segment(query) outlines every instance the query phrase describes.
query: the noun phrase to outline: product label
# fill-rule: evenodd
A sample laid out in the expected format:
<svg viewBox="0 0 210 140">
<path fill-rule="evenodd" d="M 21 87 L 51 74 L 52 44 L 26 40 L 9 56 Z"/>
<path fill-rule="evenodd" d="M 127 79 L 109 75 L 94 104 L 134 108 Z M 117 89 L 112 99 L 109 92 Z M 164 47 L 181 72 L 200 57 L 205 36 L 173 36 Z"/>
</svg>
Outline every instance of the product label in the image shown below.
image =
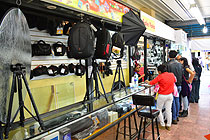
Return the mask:
<svg viewBox="0 0 210 140">
<path fill-rule="evenodd" d="M 62 75 L 63 74 L 65 73 L 65 69 L 63 67 L 61 70 Z"/>
<path fill-rule="evenodd" d="M 55 50 L 58 52 L 62 52 L 62 47 L 59 47 Z"/>
</svg>

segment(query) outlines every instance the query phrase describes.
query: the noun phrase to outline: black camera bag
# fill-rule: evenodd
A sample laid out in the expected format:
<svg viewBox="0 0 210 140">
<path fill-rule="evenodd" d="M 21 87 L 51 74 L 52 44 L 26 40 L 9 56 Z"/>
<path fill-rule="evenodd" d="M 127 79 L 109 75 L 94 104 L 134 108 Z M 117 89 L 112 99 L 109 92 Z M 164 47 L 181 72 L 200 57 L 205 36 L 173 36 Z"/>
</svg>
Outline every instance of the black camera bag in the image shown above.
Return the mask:
<svg viewBox="0 0 210 140">
<path fill-rule="evenodd" d="M 69 73 L 69 69 L 68 68 L 65 64 L 61 64 L 59 67 L 58 73 L 61 75 L 67 75 Z"/>
<path fill-rule="evenodd" d="M 45 43 L 43 40 L 39 40 L 41 41 L 36 42 L 38 43 L 32 44 L 32 56 L 46 56 L 51 54 L 51 49 L 50 44 Z"/>
<path fill-rule="evenodd" d="M 75 68 L 76 68 L 74 64 L 72 63 L 68 65 L 69 72 L 71 73 L 75 73 Z"/>
<path fill-rule="evenodd" d="M 56 76 L 58 74 L 58 70 L 59 70 L 57 66 L 51 65 L 51 66 L 47 68 L 48 75 L 51 76 Z"/>
<path fill-rule="evenodd" d="M 66 48 L 66 47 L 62 42 L 58 41 L 58 42 L 53 44 L 52 47 L 53 45 L 53 51 L 54 49 L 55 56 L 63 56 L 65 54 Z"/>
<path fill-rule="evenodd" d="M 116 33 L 112 36 L 112 45 L 117 47 L 121 49 L 120 53 L 120 57 L 123 57 L 123 54 L 125 47 L 124 43 L 125 45 L 122 34 L 119 32 L 118 32 Z"/>
<path fill-rule="evenodd" d="M 44 74 L 48 74 L 47 71 L 47 67 L 42 65 L 41 65 L 37 66 L 37 67 L 33 69 L 32 74 L 34 76 L 39 76 Z"/>
<path fill-rule="evenodd" d="M 85 73 L 85 66 L 81 64 L 77 64 L 76 67 L 75 75 L 76 74 L 78 76 L 83 76 Z"/>
<path fill-rule="evenodd" d="M 90 57 L 93 56 L 94 52 L 94 44 L 95 38 L 94 33 L 89 24 L 84 22 L 79 22 L 70 29 L 70 31 L 68 41 L 68 47 L 67 56 L 70 58 L 81 59 L 85 59 Z"/>
<path fill-rule="evenodd" d="M 95 58 L 102 59 L 109 59 L 110 55 L 111 57 L 112 47 L 112 41 L 111 36 L 108 30 L 104 28 L 103 29 L 98 31 L 97 34 L 97 40 L 96 45 Z"/>
</svg>

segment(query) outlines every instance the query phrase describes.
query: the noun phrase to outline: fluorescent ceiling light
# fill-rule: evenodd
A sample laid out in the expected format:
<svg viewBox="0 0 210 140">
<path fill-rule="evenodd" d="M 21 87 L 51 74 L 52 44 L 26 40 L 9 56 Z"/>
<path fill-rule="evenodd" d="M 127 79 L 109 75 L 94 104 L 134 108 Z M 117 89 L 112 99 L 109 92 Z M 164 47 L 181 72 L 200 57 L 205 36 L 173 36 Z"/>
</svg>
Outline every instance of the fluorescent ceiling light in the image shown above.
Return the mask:
<svg viewBox="0 0 210 140">
<path fill-rule="evenodd" d="M 188 0 L 189 4 L 195 4 L 195 1 L 193 0 Z"/>
<path fill-rule="evenodd" d="M 205 24 L 205 22 L 201 13 L 198 7 L 194 4 L 195 5 L 191 5 L 190 10 L 189 10 L 192 15 L 192 16 L 196 18 L 200 25 Z"/>
<path fill-rule="evenodd" d="M 203 33 L 207 34 L 206 33 L 208 32 L 208 27 L 207 29 L 206 24 L 203 29 Z"/>
</svg>

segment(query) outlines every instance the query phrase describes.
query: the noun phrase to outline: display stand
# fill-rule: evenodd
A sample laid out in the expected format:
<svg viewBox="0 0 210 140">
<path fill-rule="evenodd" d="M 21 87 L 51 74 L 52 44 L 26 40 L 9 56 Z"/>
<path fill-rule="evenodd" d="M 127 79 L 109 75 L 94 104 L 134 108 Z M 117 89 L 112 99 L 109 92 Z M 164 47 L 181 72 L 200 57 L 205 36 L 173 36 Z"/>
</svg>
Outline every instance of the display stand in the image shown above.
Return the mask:
<svg viewBox="0 0 210 140">
<path fill-rule="evenodd" d="M 100 97 L 100 96 L 104 96 L 104 99 L 105 97 L 107 103 L 109 103 L 108 99 L 107 98 L 104 86 L 102 81 L 101 78 L 100 73 L 99 75 L 98 65 L 95 61 L 95 59 L 93 59 L 92 62 L 93 69 L 92 70 L 90 77 L 92 77 L 92 75 L 95 82 L 95 87 L 93 91 L 89 94 L 89 93 L 87 90 L 84 100 L 84 102 L 88 99 L 89 95 L 90 95 L 95 92 L 95 95 L 98 100 Z M 99 89 L 98 78 L 101 84 L 102 90 L 103 88 L 103 94 Z"/>
<path fill-rule="evenodd" d="M 113 91 L 116 87 L 119 91 L 120 90 L 123 88 L 125 91 L 127 95 L 127 92 L 125 82 L 124 76 L 121 64 L 121 60 L 117 60 L 117 65 L 114 78 L 111 90 L 111 95 Z M 118 80 L 119 81 L 115 82 L 117 74 L 118 74 Z M 121 75 L 122 73 L 122 77 L 123 81 L 121 81 Z"/>
<path fill-rule="evenodd" d="M 20 124 L 23 128 L 24 126 L 25 117 L 24 114 L 24 109 L 26 109 L 26 110 L 39 124 L 42 130 L 43 129 L 44 129 L 43 123 L 39 115 L 39 113 L 34 100 L 31 92 L 29 88 L 28 83 L 25 77 L 23 70 L 27 68 L 21 64 L 17 64 L 15 65 L 11 65 L 11 67 L 10 69 L 13 73 L 13 78 L 12 82 L 11 93 L 9 102 L 9 106 L 8 111 L 7 118 L 5 126 L 5 138 L 7 139 L 9 134 L 10 128 L 11 126 L 20 111 Z M 35 112 L 36 116 L 36 117 L 28 110 L 24 104 L 22 92 L 22 79 L 23 79 L 25 87 L 26 87 L 27 91 L 28 94 Z M 19 106 L 19 107 L 16 112 L 14 116 L 11 121 L 11 119 L 12 109 L 14 96 L 14 92 L 15 93 L 18 92 Z"/>
</svg>

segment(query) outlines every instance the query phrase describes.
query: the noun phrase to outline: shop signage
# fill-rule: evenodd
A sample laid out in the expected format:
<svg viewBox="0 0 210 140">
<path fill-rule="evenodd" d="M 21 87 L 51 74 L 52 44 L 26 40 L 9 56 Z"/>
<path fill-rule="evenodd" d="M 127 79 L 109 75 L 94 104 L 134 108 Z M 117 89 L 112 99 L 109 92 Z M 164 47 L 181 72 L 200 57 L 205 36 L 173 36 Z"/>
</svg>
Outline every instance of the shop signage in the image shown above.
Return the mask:
<svg viewBox="0 0 210 140">
<path fill-rule="evenodd" d="M 129 8 L 112 0 L 42 0 L 48 2 L 50 2 L 48 1 L 54 2 L 57 4 L 61 4 L 66 6 L 75 8 L 83 11 L 86 12 L 110 19 L 115 21 L 122 22 L 122 16 L 129 11 Z"/>
<path fill-rule="evenodd" d="M 148 30 L 152 32 L 155 32 L 155 21 L 146 17 L 147 16 L 142 15 L 141 18 L 145 25 Z"/>
</svg>

